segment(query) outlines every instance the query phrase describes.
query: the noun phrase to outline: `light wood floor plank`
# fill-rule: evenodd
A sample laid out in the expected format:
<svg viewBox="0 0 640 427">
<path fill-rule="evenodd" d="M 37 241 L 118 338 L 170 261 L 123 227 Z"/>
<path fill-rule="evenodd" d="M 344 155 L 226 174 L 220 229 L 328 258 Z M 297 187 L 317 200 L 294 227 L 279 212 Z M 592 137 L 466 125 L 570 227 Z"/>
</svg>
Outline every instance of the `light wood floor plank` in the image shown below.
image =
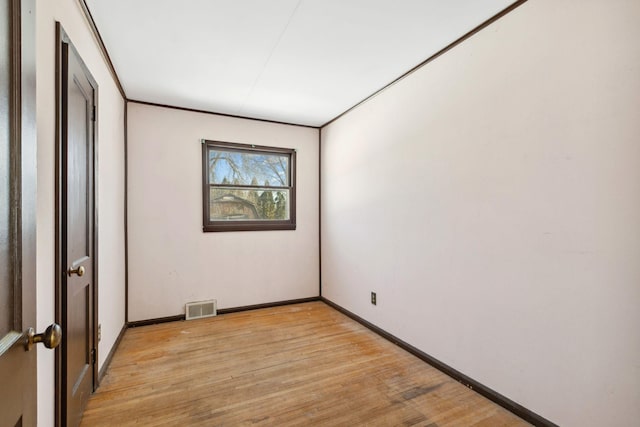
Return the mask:
<svg viewBox="0 0 640 427">
<path fill-rule="evenodd" d="M 352 426 L 358 425 L 377 426 L 521 426 L 527 423 L 321 302 L 302 304 L 229 314 L 212 318 L 140 327 L 127 330 L 100 388 L 90 399 L 83 420 L 82 426 L 161 426 L 234 426 L 238 425 L 293 426 L 305 425 Z"/>
</svg>

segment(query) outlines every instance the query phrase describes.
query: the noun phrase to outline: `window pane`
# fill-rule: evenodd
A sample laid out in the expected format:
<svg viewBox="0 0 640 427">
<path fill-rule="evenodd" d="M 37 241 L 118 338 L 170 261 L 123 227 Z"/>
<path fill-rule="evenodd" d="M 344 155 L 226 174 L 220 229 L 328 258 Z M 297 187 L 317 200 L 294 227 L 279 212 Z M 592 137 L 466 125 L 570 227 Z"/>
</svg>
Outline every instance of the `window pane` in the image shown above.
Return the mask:
<svg viewBox="0 0 640 427">
<path fill-rule="evenodd" d="M 288 220 L 290 219 L 290 193 L 289 189 L 274 189 L 256 190 L 252 189 L 228 187 L 229 188 L 218 188 L 210 187 L 210 221 L 215 221 Z"/>
<path fill-rule="evenodd" d="M 296 230 L 295 187 L 296 152 L 292 149 L 203 140 L 203 232 L 233 231 Z"/>
<path fill-rule="evenodd" d="M 289 155 L 242 152 L 213 148 L 209 149 L 209 184 L 244 185 L 286 187 L 290 185 L 289 178 Z"/>
</svg>

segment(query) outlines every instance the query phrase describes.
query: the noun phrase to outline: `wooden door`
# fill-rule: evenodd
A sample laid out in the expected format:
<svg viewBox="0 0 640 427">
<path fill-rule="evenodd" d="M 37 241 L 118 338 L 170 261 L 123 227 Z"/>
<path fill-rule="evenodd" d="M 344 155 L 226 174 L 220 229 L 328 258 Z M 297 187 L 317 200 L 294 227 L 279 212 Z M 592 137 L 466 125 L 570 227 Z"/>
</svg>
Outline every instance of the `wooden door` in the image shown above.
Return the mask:
<svg viewBox="0 0 640 427">
<path fill-rule="evenodd" d="M 35 104 L 34 35 L 33 30 L 35 6 L 33 2 L 14 0 L 0 0 L 0 426 L 36 426 L 36 351 L 25 346 L 26 331 L 35 325 L 36 316 L 35 299 L 35 179 L 36 173 Z"/>
<path fill-rule="evenodd" d="M 94 126 L 96 83 L 62 29 L 58 24 L 60 39 L 60 143 L 60 175 L 61 181 L 59 242 L 61 266 L 61 322 L 63 335 L 61 369 L 62 425 L 75 426 L 79 424 L 88 399 L 94 388 L 95 346 L 94 327 L 95 267 L 94 220 L 95 216 L 94 183 Z"/>
</svg>

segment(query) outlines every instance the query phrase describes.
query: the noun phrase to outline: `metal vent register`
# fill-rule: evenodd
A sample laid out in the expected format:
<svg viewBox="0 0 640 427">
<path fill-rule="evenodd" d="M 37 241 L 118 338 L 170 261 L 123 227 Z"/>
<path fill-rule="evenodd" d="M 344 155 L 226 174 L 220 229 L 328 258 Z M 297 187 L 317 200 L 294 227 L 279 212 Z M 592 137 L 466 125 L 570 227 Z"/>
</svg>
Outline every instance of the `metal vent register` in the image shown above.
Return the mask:
<svg viewBox="0 0 640 427">
<path fill-rule="evenodd" d="M 186 320 L 190 320 L 215 316 L 217 315 L 217 305 L 216 300 L 209 300 L 207 301 L 191 302 L 186 304 L 185 309 L 186 316 Z"/>
</svg>

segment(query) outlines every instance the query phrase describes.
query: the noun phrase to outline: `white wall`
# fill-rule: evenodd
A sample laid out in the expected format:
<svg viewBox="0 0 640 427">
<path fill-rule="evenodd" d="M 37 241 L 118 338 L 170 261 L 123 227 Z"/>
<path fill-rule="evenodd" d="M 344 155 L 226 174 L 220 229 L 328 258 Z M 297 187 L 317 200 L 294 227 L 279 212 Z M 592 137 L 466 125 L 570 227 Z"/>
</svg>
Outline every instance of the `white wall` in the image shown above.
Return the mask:
<svg viewBox="0 0 640 427">
<path fill-rule="evenodd" d="M 55 256 L 54 225 L 55 181 L 55 20 L 60 22 L 99 85 L 98 110 L 98 155 L 99 251 L 99 321 L 102 325 L 102 339 L 98 346 L 98 362 L 101 367 L 124 324 L 124 123 L 124 102 L 107 68 L 77 1 L 69 0 L 36 1 L 37 87 L 38 166 L 37 261 L 37 329 L 41 331 L 54 321 L 54 298 Z M 53 425 L 54 411 L 54 352 L 39 346 L 38 351 L 38 426 Z"/>
<path fill-rule="evenodd" d="M 565 426 L 636 426 L 640 415 L 640 196 L 640 3 L 634 0 L 599 1 L 539 0 L 531 1 L 322 130 L 322 295 L 550 420 Z M 378 306 L 369 304 L 369 291 L 377 291 Z"/>
<path fill-rule="evenodd" d="M 277 124 L 129 103 L 128 107 L 129 293 L 129 321 L 135 321 L 183 314 L 185 302 L 216 298 L 219 308 L 226 308 L 318 296 L 318 208 L 318 129 Z M 202 233 L 202 177 L 201 142 L 204 139 L 297 149 L 297 229 L 293 231 L 227 232 Z"/>
</svg>

